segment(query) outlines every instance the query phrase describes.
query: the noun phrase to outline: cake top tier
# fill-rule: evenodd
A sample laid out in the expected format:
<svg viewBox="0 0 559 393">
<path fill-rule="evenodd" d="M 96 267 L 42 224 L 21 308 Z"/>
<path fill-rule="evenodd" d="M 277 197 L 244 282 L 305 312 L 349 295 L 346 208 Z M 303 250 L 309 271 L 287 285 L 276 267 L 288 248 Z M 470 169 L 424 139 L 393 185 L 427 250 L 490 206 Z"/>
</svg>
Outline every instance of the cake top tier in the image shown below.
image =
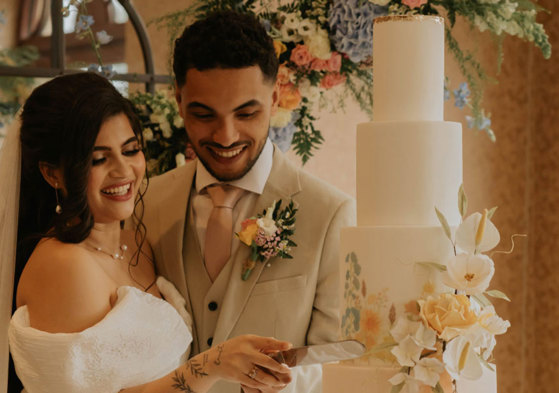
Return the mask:
<svg viewBox="0 0 559 393">
<path fill-rule="evenodd" d="M 444 89 L 444 21 L 442 17 L 419 15 L 407 16 L 400 15 L 375 18 L 373 32 L 373 121 L 403 121 L 426 120 L 439 121 L 443 120 Z"/>
</svg>

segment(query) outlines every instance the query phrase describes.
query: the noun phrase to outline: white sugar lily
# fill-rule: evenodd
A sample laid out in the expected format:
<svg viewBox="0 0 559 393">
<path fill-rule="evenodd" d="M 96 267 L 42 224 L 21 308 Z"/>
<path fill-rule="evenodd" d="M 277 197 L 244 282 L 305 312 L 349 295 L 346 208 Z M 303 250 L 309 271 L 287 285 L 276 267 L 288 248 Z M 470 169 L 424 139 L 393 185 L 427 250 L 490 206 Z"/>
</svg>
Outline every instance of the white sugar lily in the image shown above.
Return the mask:
<svg viewBox="0 0 559 393">
<path fill-rule="evenodd" d="M 420 380 L 423 384 L 435 387 L 439 380 L 441 375 L 444 371 L 444 365 L 439 359 L 426 357 L 420 360 L 413 369 L 415 379 Z"/>
<path fill-rule="evenodd" d="M 487 289 L 495 271 L 494 267 L 494 263 L 488 256 L 481 254 L 460 254 L 448 260 L 446 264 L 447 269 L 442 276 L 444 284 L 452 288 L 462 291 L 468 295 L 474 295 L 482 293 Z"/>
<path fill-rule="evenodd" d="M 409 335 L 396 346 L 392 348 L 391 352 L 396 358 L 399 364 L 403 366 L 407 366 L 412 367 L 418 362 L 423 349 L 421 346 L 417 345 L 413 339 Z"/>
<path fill-rule="evenodd" d="M 499 232 L 495 226 L 487 217 L 487 210 L 485 210 L 483 215 L 477 212 L 467 217 L 458 227 L 455 234 L 456 246 L 465 252 L 471 254 L 475 254 L 488 251 L 494 248 L 500 241 L 500 236 Z"/>
<path fill-rule="evenodd" d="M 399 385 L 404 384 L 399 393 L 418 393 L 422 385 L 421 381 L 420 381 L 409 375 L 404 373 L 398 373 L 388 380 L 392 385 Z"/>
<path fill-rule="evenodd" d="M 459 376 L 467 379 L 476 380 L 480 378 L 482 374 L 482 366 L 480 360 L 471 343 L 464 336 L 457 336 L 446 345 L 446 348 L 443 354 L 443 361 L 447 370 L 454 379 L 458 378 Z"/>
</svg>

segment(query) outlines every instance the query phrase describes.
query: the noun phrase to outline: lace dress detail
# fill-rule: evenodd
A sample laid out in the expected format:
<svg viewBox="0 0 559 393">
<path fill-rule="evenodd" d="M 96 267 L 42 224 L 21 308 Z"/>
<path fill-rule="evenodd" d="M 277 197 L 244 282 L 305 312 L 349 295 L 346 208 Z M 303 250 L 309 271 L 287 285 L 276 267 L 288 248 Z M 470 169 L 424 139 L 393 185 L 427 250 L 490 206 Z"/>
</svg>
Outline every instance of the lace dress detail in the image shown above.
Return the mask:
<svg viewBox="0 0 559 393">
<path fill-rule="evenodd" d="M 12 318 L 9 328 L 9 342 L 17 373 L 28 393 L 115 393 L 124 388 L 136 386 L 158 379 L 175 369 L 186 361 L 192 340 L 190 315 L 184 310 L 184 301 L 176 289 L 166 280 L 159 278 L 157 283 L 163 295 L 169 302 L 130 286 L 120 287 L 117 291 L 117 301 L 109 313 L 97 324 L 79 333 L 48 333 L 30 327 L 27 307 L 23 306 L 17 309 Z"/>
</svg>

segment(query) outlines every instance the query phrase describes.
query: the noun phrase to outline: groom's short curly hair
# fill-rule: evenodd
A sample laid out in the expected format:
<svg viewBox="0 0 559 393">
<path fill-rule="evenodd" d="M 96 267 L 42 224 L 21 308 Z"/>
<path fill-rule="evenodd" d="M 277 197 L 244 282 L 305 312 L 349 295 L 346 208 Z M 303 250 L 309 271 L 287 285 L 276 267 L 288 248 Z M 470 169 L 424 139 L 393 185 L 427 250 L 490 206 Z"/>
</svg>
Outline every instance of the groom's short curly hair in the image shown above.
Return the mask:
<svg viewBox="0 0 559 393">
<path fill-rule="evenodd" d="M 211 14 L 205 19 L 197 21 L 185 29 L 182 34 L 175 42 L 173 62 L 173 69 L 178 87 L 183 86 L 186 81 L 186 74 L 188 70 L 194 68 L 200 71 L 218 68 L 231 69 L 243 68 L 258 65 L 267 80 L 274 82 L 276 78 L 278 69 L 278 60 L 276 55 L 272 38 L 267 33 L 265 28 L 255 16 L 231 11 L 219 11 Z"/>
</svg>

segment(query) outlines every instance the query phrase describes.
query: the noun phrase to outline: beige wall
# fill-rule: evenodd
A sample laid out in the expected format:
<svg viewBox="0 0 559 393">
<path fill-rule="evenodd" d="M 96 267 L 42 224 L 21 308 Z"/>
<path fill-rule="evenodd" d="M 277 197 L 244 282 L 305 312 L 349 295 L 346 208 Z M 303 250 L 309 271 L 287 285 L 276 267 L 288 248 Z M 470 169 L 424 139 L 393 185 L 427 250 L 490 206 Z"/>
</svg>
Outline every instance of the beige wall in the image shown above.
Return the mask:
<svg viewBox="0 0 559 393">
<path fill-rule="evenodd" d="M 510 248 L 510 236 L 515 233 L 527 233 L 528 239 L 518 239 L 513 255 L 495 257 L 497 272 L 492 284 L 493 288 L 502 290 L 512 298 L 512 303 L 497 301 L 497 312 L 513 323 L 507 335 L 499 337 L 495 354 L 498 365 L 499 393 L 555 392 L 559 377 L 555 369 L 559 361 L 559 341 L 556 334 L 559 328 L 559 277 L 557 240 L 559 236 L 559 131 L 559 74 L 556 56 L 547 62 L 533 46 L 508 37 L 504 43 L 505 58 L 498 85 L 487 86 L 484 108 L 492 114 L 493 127 L 497 135 L 497 142 L 493 143 L 482 133 L 464 128 L 464 182 L 470 201 L 470 211 L 498 205 L 499 209 L 494 219 L 502 234 L 501 250 Z M 326 138 L 325 144 L 304 168 L 350 194 L 355 195 L 355 125 L 368 119 L 350 102 L 345 114 L 322 112 L 317 125 Z M 487 34 L 472 33 L 467 26 L 459 23 L 455 35 L 467 47 L 476 50 L 489 72 L 495 75 L 495 47 Z M 134 0 L 145 21 L 177 8 L 175 0 Z M 542 15 L 541 20 L 550 34 L 554 48 L 559 48 L 559 11 L 555 0 L 541 0 L 540 4 L 552 11 L 551 15 Z M 165 36 L 151 26 L 150 31 L 157 67 L 162 72 L 166 70 L 169 53 Z M 452 57 L 447 54 L 446 71 L 454 86 L 463 80 Z M 446 102 L 445 120 L 462 121 L 466 113 L 453 107 L 452 102 Z M 130 44 L 126 52 L 128 59 L 140 58 L 138 48 Z"/>
</svg>

